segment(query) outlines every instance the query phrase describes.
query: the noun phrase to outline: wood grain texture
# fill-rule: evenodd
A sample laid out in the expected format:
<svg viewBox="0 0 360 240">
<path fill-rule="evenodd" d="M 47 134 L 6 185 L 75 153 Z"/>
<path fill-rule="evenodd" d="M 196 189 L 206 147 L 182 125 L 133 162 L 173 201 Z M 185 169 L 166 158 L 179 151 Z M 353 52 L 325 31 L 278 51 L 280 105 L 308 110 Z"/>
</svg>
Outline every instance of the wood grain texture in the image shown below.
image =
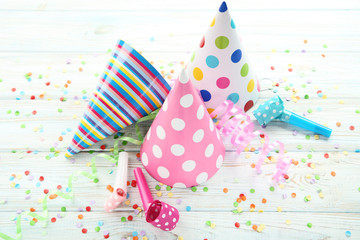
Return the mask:
<svg viewBox="0 0 360 240">
<path fill-rule="evenodd" d="M 110 193 L 105 186 L 113 184 L 115 167 L 106 160 L 97 157 L 96 164 L 100 181 L 96 184 L 83 177 L 78 177 L 73 190 L 76 197 L 71 201 L 58 198 L 48 202 L 49 216 L 58 218 L 46 228 L 41 228 L 41 223 L 29 227 L 29 219 L 22 219 L 23 239 L 103 239 L 103 231 L 110 231 L 110 239 L 132 238 L 132 233 L 144 230 L 149 239 L 360 239 L 360 197 L 359 188 L 360 154 L 354 151 L 360 148 L 360 114 L 355 112 L 360 109 L 360 74 L 358 68 L 360 64 L 360 2 L 353 0 L 334 1 L 245 0 L 228 2 L 229 9 L 259 78 L 263 89 L 256 106 L 277 94 L 289 100 L 285 103 L 287 108 L 334 129 L 330 139 L 316 138 L 313 133 L 275 121 L 264 130 L 272 141 L 279 140 L 285 143 L 287 155 L 299 163 L 290 168 L 288 181 L 270 191 L 275 162 L 268 162 L 263 167 L 263 174 L 258 175 L 251 166 L 260 156 L 254 152 L 244 152 L 238 156 L 234 153 L 236 149 L 225 140 L 227 151 L 223 166 L 216 175 L 194 192 L 190 189 L 174 189 L 167 191 L 164 185 L 159 192 L 155 188 L 159 183 L 145 172 L 153 196 L 179 208 L 181 218 L 177 228 L 170 234 L 154 228 L 143 217 L 134 215 L 132 204 L 142 206 L 137 188 L 129 187 L 129 205 L 124 204 L 113 213 L 105 213 L 102 205 Z M 59 185 L 66 186 L 68 177 L 75 171 L 90 171 L 88 165 L 92 157 L 101 152 L 110 153 L 114 141 L 113 136 L 74 156 L 73 162 L 62 157 L 71 137 L 110 55 L 109 51 L 118 39 L 123 39 L 130 43 L 155 65 L 167 79 L 174 79 L 187 62 L 213 17 L 220 2 L 203 0 L 195 1 L 132 1 L 128 0 L 84 1 L 22 0 L 16 1 L 0 0 L 0 100 L 0 231 L 14 237 L 16 232 L 13 218 L 19 209 L 28 210 L 32 207 L 41 215 L 40 199 L 44 196 L 44 189 L 54 189 Z M 136 157 L 140 147 L 130 144 L 120 146 L 129 152 L 129 180 L 134 180 L 132 170 L 142 165 Z M 244 213 L 233 214 L 234 204 L 241 193 L 245 193 L 248 199 L 239 203 Z M 92 207 L 92 212 L 82 212 L 84 219 L 78 221 L 79 208 Z M 46 161 L 52 147 L 59 152 L 59 156 Z M 89 230 L 85 236 L 76 225 L 79 221 Z M 64 205 L 68 209 L 63 219 L 56 216 Z M 145 134 L 151 122 L 140 124 L 141 133 Z M 93 231 L 99 221 L 105 221 L 100 233 Z M 266 226 L 261 233 L 252 229 L 253 224 Z M 134 133 L 134 125 L 122 130 L 126 135 Z M 133 222 L 121 222 L 120 217 L 134 216 Z M 23 174 L 27 170 L 35 179 L 31 181 Z M 25 200 L 26 190 L 31 190 L 31 199 Z M 300 96 L 299 102 L 290 101 L 291 96 Z M 257 147 L 261 146 L 257 138 L 250 146 Z M 320 98 L 317 93 L 320 89 L 327 98 Z M 23 76 L 32 72 L 31 82 Z M 40 175 L 46 179 L 37 187 Z M 346 238 L 345 231 L 351 231 L 351 238 Z M 234 225 L 235 221 L 241 223 L 238 230 Z M 10 185 L 19 183 L 19 190 Z M 273 89 L 272 82 L 281 84 Z M 250 210 L 250 204 L 255 204 L 255 210 Z M 212 229 L 205 221 L 215 224 Z M 16 174 L 17 178 L 10 180 L 12 174 Z M 312 201 L 305 201 L 304 197 L 310 197 Z M 105 150 L 100 150 L 100 145 L 105 145 Z M 63 87 L 70 80 L 68 88 Z M 268 203 L 261 203 L 264 197 Z M 185 209 L 191 205 L 191 212 Z M 312 222 L 312 229 L 306 226 Z M 353 125 L 356 130 L 348 130 Z M 228 193 L 222 191 L 226 186 Z"/>
</svg>

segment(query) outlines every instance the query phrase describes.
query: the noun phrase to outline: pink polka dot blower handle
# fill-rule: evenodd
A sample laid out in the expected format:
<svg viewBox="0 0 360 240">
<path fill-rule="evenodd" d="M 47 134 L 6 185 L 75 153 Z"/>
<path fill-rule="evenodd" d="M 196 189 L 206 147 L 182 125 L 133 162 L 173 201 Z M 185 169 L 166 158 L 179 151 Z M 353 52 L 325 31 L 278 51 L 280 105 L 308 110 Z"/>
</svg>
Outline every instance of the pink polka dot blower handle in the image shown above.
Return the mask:
<svg viewBox="0 0 360 240">
<path fill-rule="evenodd" d="M 176 208 L 161 201 L 157 200 L 154 201 L 151 194 L 148 186 L 142 171 L 141 168 L 134 169 L 134 173 L 137 183 L 145 212 L 146 217 L 146 221 L 152 224 L 153 226 L 165 231 L 170 231 L 174 229 L 176 225 L 179 220 L 179 212 Z"/>
<path fill-rule="evenodd" d="M 128 153 L 122 151 L 119 155 L 118 165 L 116 175 L 116 180 L 114 186 L 114 190 L 112 194 L 106 201 L 104 205 L 105 211 L 109 212 L 115 209 L 126 199 L 127 193 L 127 182 L 128 160 Z"/>
</svg>

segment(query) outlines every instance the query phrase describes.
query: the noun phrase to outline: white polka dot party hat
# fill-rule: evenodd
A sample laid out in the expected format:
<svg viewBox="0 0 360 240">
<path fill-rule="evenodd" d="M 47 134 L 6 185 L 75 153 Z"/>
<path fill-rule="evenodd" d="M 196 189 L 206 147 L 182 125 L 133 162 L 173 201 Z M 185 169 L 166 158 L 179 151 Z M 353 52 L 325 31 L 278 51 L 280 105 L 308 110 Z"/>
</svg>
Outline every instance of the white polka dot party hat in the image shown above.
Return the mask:
<svg viewBox="0 0 360 240">
<path fill-rule="evenodd" d="M 197 90 L 195 89 L 184 70 L 183 69 L 180 75 L 147 133 L 141 148 L 141 160 L 145 168 L 151 176 L 160 182 L 175 187 L 191 187 L 203 183 L 213 176 L 219 169 L 223 162 L 225 151 L 224 145 L 216 128 L 205 107 Z"/>
<path fill-rule="evenodd" d="M 254 105 L 259 96 L 260 86 L 258 81 L 252 69 L 252 66 L 248 59 L 236 30 L 234 22 L 229 13 L 226 3 L 222 2 L 218 12 L 212 21 L 208 30 L 201 40 L 198 50 L 192 55 L 191 60 L 186 69 L 189 76 L 195 87 L 199 90 L 209 112 L 211 112 L 218 106 L 226 100 L 231 100 L 235 104 L 246 112 Z"/>
</svg>

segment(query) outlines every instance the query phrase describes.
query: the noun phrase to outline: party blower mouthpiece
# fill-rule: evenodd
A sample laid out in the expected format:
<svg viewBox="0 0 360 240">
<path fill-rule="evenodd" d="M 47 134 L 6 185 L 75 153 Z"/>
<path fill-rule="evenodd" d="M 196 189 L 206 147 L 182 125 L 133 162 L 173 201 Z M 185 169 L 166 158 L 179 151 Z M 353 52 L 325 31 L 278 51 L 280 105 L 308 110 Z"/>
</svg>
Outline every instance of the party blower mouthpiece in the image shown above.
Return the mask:
<svg viewBox="0 0 360 240">
<path fill-rule="evenodd" d="M 282 99 L 278 96 L 275 96 L 259 106 L 253 113 L 260 125 L 265 126 L 274 119 L 277 119 L 281 121 L 286 122 L 291 124 L 322 135 L 326 137 L 330 137 L 333 130 L 322 125 L 310 120 L 290 111 L 285 109 Z"/>
<path fill-rule="evenodd" d="M 105 211 L 109 212 L 115 209 L 126 199 L 127 193 L 127 182 L 128 160 L 128 153 L 126 152 L 120 152 L 119 157 L 117 170 L 116 175 L 116 180 L 114 186 L 114 190 L 112 194 L 106 201 L 104 205 Z"/>
<path fill-rule="evenodd" d="M 142 171 L 141 168 L 134 169 L 134 173 L 137 183 L 142 201 L 145 212 L 146 217 L 146 221 L 152 224 L 153 226 L 165 231 L 170 231 L 174 229 L 176 225 L 179 220 L 179 211 L 175 208 L 161 201 L 157 200 L 154 201 L 151 194 L 148 186 Z"/>
</svg>

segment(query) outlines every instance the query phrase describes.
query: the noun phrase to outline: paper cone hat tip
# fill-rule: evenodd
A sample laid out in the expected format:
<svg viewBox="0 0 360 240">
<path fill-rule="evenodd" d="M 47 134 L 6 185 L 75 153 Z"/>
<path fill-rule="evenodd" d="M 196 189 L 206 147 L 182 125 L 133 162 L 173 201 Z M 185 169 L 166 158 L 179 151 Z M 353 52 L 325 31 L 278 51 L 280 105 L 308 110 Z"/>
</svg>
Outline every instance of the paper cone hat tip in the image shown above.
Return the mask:
<svg viewBox="0 0 360 240">
<path fill-rule="evenodd" d="M 174 86 L 148 132 L 141 148 L 141 160 L 145 168 L 152 177 L 165 184 L 176 187 L 191 187 L 203 183 L 213 176 L 219 169 L 222 164 L 225 152 L 225 148 L 219 134 L 198 93 L 191 82 L 185 71 L 182 71 Z"/>
<path fill-rule="evenodd" d="M 160 107 L 171 89 L 169 85 L 161 75 L 145 58 L 129 45 L 122 40 L 119 40 L 106 67 L 94 94 L 89 103 L 77 130 L 65 155 L 66 158 L 96 143 L 135 122 L 140 118 L 147 115 Z"/>
<path fill-rule="evenodd" d="M 223 1 L 219 9 L 219 12 L 226 12 L 228 8 L 227 9 L 227 5 L 225 1 Z"/>
</svg>

